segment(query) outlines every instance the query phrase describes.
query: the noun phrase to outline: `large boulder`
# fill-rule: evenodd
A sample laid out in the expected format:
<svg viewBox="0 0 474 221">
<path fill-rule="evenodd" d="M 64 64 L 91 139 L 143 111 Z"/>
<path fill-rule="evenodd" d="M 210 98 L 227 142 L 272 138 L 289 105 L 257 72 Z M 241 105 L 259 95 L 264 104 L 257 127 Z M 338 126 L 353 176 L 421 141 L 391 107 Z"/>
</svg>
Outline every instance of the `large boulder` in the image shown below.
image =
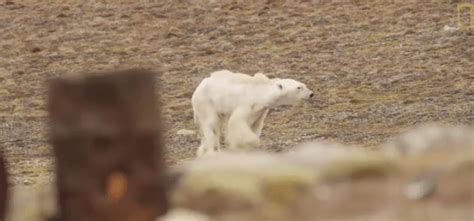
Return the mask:
<svg viewBox="0 0 474 221">
<path fill-rule="evenodd" d="M 304 198 L 316 181 L 315 173 L 311 169 L 283 161 L 276 155 L 265 153 L 221 153 L 215 156 L 200 158 L 189 163 L 180 169 L 183 174 L 177 183 L 171 195 L 172 204 L 177 207 L 191 209 L 214 215 L 227 215 L 233 213 L 259 214 L 263 216 L 271 217 L 277 213 L 291 213 L 290 208 L 299 200 Z"/>
<path fill-rule="evenodd" d="M 431 124 L 429 125 L 423 125 L 410 130 L 399 135 L 382 145 L 382 150 L 387 153 L 395 155 L 403 155 L 407 156 L 420 155 L 435 152 L 443 152 L 456 153 L 463 152 L 467 150 L 474 150 L 474 127 L 459 126 L 439 125 Z"/>
</svg>

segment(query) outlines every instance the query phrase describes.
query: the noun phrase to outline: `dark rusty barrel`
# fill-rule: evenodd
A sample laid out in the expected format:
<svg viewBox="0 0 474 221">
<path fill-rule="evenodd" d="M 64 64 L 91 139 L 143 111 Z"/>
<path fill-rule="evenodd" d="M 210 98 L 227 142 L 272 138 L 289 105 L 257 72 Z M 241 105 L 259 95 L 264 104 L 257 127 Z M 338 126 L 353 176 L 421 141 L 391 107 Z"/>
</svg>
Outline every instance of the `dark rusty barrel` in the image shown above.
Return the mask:
<svg viewBox="0 0 474 221">
<path fill-rule="evenodd" d="M 59 214 L 55 219 L 63 221 L 152 221 L 167 210 L 167 201 L 165 195 L 165 174 L 163 162 L 163 152 L 160 134 L 160 121 L 155 88 L 154 73 L 141 70 L 130 70 L 111 73 L 100 73 L 81 78 L 52 80 L 49 92 L 50 135 L 56 159 Z"/>
<path fill-rule="evenodd" d="M 7 177 L 6 166 L 3 159 L 1 155 L 0 156 L 0 221 L 6 220 L 5 219 L 6 211 L 8 199 L 7 184 L 8 186 Z"/>
</svg>

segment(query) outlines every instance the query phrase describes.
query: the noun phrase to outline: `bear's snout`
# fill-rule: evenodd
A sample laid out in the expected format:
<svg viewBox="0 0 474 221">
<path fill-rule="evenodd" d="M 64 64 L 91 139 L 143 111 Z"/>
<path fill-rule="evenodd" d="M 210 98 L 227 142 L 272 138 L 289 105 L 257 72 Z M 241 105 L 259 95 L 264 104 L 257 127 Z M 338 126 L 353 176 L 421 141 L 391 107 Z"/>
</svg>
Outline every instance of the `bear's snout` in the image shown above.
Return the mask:
<svg viewBox="0 0 474 221">
<path fill-rule="evenodd" d="M 314 93 L 312 91 L 309 96 L 311 99 L 314 95 Z"/>
</svg>

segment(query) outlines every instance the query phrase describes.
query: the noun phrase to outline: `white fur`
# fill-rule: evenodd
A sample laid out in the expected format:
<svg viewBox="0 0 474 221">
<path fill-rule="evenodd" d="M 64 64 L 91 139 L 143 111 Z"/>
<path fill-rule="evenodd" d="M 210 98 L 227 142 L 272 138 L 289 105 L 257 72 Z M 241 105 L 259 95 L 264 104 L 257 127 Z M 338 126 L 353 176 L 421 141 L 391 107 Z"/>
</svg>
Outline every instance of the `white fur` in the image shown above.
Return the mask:
<svg viewBox="0 0 474 221">
<path fill-rule="evenodd" d="M 239 73 L 234 73 L 227 70 L 221 70 L 213 73 L 202 81 L 196 89 L 192 97 L 192 102 L 195 122 L 199 125 L 202 137 L 200 146 L 197 151 L 198 156 L 205 154 L 211 154 L 220 149 L 220 137 L 225 126 L 226 132 L 226 141 L 230 149 L 235 150 L 245 148 L 253 148 L 259 145 L 259 139 L 263 125 L 264 120 L 268 113 L 269 109 L 277 106 L 288 105 L 294 105 L 298 103 L 302 100 L 310 98 L 313 92 L 307 88 L 305 84 L 291 79 L 271 79 L 259 72 L 253 76 Z"/>
</svg>

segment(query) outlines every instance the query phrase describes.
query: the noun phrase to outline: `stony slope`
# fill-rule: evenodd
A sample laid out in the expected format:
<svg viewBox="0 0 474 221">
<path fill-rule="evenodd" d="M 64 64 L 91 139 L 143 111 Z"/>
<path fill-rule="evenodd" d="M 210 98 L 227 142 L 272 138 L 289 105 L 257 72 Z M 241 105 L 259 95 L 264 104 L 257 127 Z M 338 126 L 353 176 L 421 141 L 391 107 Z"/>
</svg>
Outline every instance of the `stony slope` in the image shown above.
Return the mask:
<svg viewBox="0 0 474 221">
<path fill-rule="evenodd" d="M 336 3 L 317 4 L 309 2 L 285 4 L 280 1 L 245 1 L 241 4 L 224 3 L 212 4 L 201 1 L 170 1 L 148 3 L 144 1 L 103 4 L 98 1 L 55 3 L 51 1 L 0 2 L 0 128 L 0 147 L 10 164 L 9 170 L 13 175 L 13 182 L 26 184 L 48 182 L 51 169 L 50 147 L 47 143 L 47 114 L 45 110 L 45 83 L 48 79 L 73 73 L 115 68 L 144 67 L 157 71 L 161 86 L 168 163 L 173 164 L 192 157 L 198 144 L 198 138 L 177 136 L 176 131 L 183 128 L 194 129 L 189 99 L 197 83 L 211 71 L 225 68 L 246 73 L 269 72 L 280 77 L 290 77 L 305 82 L 318 93 L 315 100 L 294 110 L 278 109 L 270 114 L 263 132 L 264 149 L 280 151 L 297 143 L 315 139 L 333 140 L 346 143 L 372 146 L 405 129 L 424 122 L 474 125 L 474 87 L 473 82 L 474 40 L 473 31 L 443 31 L 444 25 L 455 26 L 455 4 L 444 1 L 431 1 L 427 3 L 370 4 Z"/>
</svg>

